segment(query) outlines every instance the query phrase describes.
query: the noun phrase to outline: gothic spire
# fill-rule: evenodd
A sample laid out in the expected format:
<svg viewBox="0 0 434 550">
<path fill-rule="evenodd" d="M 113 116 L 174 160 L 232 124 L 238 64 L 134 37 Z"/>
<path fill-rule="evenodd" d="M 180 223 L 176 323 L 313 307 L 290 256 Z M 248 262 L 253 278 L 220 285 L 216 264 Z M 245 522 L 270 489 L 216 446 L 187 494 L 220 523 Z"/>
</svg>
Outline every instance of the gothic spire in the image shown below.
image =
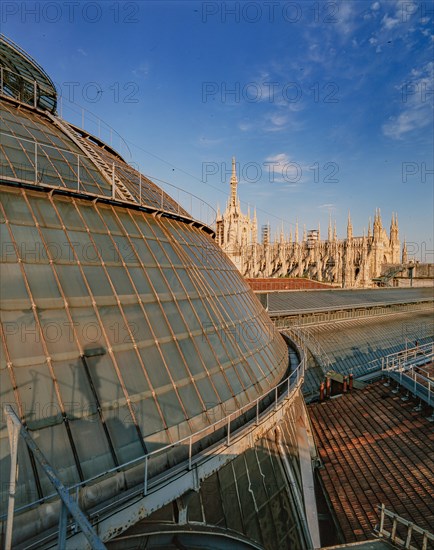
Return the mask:
<svg viewBox="0 0 434 550">
<path fill-rule="evenodd" d="M 232 157 L 232 174 L 230 182 L 231 188 L 231 202 L 230 204 L 232 208 L 236 208 L 237 206 L 237 188 L 238 182 L 236 172 L 236 162 L 235 157 L 236 156 Z"/>
<path fill-rule="evenodd" d="M 350 210 L 348 213 L 347 232 L 347 239 L 352 239 L 353 235 L 353 229 L 351 219 Z"/>
</svg>

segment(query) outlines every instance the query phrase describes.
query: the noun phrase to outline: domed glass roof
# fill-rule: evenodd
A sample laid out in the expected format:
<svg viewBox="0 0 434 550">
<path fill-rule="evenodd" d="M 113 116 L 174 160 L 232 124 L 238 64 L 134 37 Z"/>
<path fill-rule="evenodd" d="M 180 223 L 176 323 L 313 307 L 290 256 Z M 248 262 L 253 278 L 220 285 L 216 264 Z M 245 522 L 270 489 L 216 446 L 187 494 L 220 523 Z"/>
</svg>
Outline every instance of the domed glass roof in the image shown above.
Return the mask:
<svg viewBox="0 0 434 550">
<path fill-rule="evenodd" d="M 288 366 L 288 348 L 247 284 L 213 240 L 213 230 L 196 221 L 156 185 L 125 163 L 119 155 L 97 139 L 49 113 L 44 113 L 3 97 L 1 103 L 1 199 L 0 216 L 1 246 L 1 344 L 0 383 L 2 403 L 11 403 L 64 483 L 70 485 L 89 478 L 209 426 L 272 388 L 284 375 Z M 17 506 L 52 493 L 31 456 L 21 448 Z M 4 422 L 1 426 L 1 477 L 6 479 L 9 474 L 7 431 Z"/>
</svg>

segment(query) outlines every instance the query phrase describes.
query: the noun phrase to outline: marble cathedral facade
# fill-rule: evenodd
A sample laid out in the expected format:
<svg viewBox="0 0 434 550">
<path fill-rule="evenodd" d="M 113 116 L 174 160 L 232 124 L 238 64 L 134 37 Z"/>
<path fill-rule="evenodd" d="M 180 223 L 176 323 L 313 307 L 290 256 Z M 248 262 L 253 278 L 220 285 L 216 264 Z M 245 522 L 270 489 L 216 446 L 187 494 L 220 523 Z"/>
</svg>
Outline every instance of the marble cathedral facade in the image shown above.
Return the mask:
<svg viewBox="0 0 434 550">
<path fill-rule="evenodd" d="M 401 259 L 401 251 L 397 216 L 393 214 L 389 234 L 383 226 L 379 209 L 375 214 L 373 228 L 369 220 L 368 234 L 360 237 L 354 236 L 350 215 L 348 218 L 346 239 L 337 239 L 336 223 L 333 228 L 330 220 L 326 240 L 321 240 L 320 229 L 304 231 L 300 242 L 297 223 L 293 239 L 292 232 L 287 240 L 282 230 L 279 237 L 271 240 L 268 227 L 263 227 L 261 241 L 258 241 L 258 231 L 256 213 L 251 218 L 249 210 L 246 216 L 242 213 L 237 193 L 237 180 L 235 159 L 233 159 L 230 186 L 230 195 L 225 212 L 217 214 L 216 233 L 217 242 L 234 263 L 244 277 L 307 277 L 315 280 L 336 284 L 346 288 L 374 286 L 373 279 L 380 276 L 387 266 L 401 264 Z M 405 262 L 406 251 L 404 242 L 402 261 Z"/>
</svg>

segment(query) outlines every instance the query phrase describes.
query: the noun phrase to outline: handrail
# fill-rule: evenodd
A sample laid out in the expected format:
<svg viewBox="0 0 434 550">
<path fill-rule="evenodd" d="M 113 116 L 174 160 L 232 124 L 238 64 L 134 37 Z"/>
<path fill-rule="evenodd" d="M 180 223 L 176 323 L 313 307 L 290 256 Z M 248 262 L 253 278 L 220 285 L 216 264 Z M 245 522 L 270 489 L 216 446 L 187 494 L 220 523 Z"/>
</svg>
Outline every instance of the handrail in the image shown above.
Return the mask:
<svg viewBox="0 0 434 550">
<path fill-rule="evenodd" d="M 193 452 L 194 444 L 202 440 L 207 434 L 212 435 L 222 428 L 227 430 L 225 436 L 212 443 L 231 444 L 231 439 L 240 430 L 249 425 L 254 421 L 257 426 L 260 422 L 261 417 L 268 414 L 272 408 L 276 408 L 279 402 L 293 395 L 303 381 L 306 364 L 306 354 L 302 349 L 302 359 L 296 368 L 283 380 L 260 396 L 221 419 L 184 438 L 117 466 L 68 487 L 69 491 L 78 491 L 85 486 L 116 472 L 125 471 L 132 467 L 142 463 L 144 467 L 143 490 L 145 497 L 148 493 L 150 482 L 153 478 L 149 476 L 149 464 L 150 460 L 173 449 L 185 445 L 188 449 L 188 458 L 172 466 L 173 468 L 178 467 L 192 469 L 195 455 L 200 455 L 201 451 Z M 55 497 L 57 493 L 53 493 L 16 509 L 16 512 L 22 512 L 27 509 L 50 500 Z M 241 426 L 231 427 L 233 421 L 250 412 L 254 412 L 253 417 Z M 268 403 L 270 396 L 272 401 Z M 264 406 L 260 407 L 261 401 Z M 0 519 L 4 518 L 3 514 Z"/>
<path fill-rule="evenodd" d="M 64 174 L 53 171 L 52 175 L 58 178 L 60 187 L 73 190 L 84 193 L 83 186 L 88 183 L 83 176 L 84 172 L 83 167 L 87 165 L 94 167 L 92 159 L 83 153 L 74 152 L 70 150 L 26 138 L 20 138 L 10 133 L 1 131 L 0 134 L 9 137 L 18 143 L 29 143 L 26 153 L 29 158 L 29 164 L 16 164 L 15 169 L 21 171 L 15 179 L 4 175 L 0 165 L 0 174 L 5 180 L 22 181 L 37 185 L 41 183 L 40 166 L 39 158 L 42 151 L 49 149 L 64 154 L 68 160 L 60 161 L 65 163 L 65 168 L 68 168 L 68 173 Z M 216 217 L 216 213 L 213 207 L 195 195 L 167 182 L 163 182 L 178 192 L 178 202 L 163 189 L 150 180 L 153 185 L 151 192 L 158 200 L 153 202 L 147 201 L 145 192 L 146 188 L 144 184 L 142 193 L 142 174 L 133 167 L 125 163 L 111 162 L 111 166 L 134 176 L 138 183 L 131 184 L 137 186 L 136 193 L 139 199 L 137 203 L 141 206 L 148 206 L 170 215 L 175 214 L 201 223 L 209 227 L 213 227 Z M 107 194 L 96 195 L 106 199 L 112 197 L 112 189 L 107 186 Z M 62 183 L 65 179 L 71 181 L 73 185 L 65 187 Z M 130 204 L 132 203 L 116 196 L 116 200 Z M 47 186 L 57 189 L 59 187 L 48 182 Z M 181 202 L 190 202 L 182 207 Z"/>
<path fill-rule="evenodd" d="M 380 537 L 383 537 L 390 541 L 394 544 L 398 544 L 405 549 L 411 549 L 415 548 L 411 544 L 414 532 L 422 536 L 422 550 L 427 550 L 429 540 L 434 542 L 434 535 L 427 530 L 417 526 L 412 522 L 403 518 L 387 509 L 384 504 L 379 505 L 377 508 L 381 511 L 380 518 L 380 524 L 374 528 Z M 407 532 L 405 540 L 400 538 L 397 533 L 398 523 L 407 528 Z M 386 530 L 385 523 L 386 518 L 390 518 L 392 521 L 392 526 L 390 531 Z"/>
<path fill-rule="evenodd" d="M 434 393 L 433 389 L 434 381 L 421 374 L 415 370 L 419 365 L 421 360 L 423 365 L 434 359 L 434 344 L 431 343 L 423 346 L 418 346 L 406 351 L 400 355 L 396 354 L 392 357 L 383 362 L 381 371 L 386 375 L 395 379 L 404 387 L 414 395 L 427 402 L 430 407 L 434 402 Z"/>
<path fill-rule="evenodd" d="M 336 304 L 335 306 L 319 307 L 306 308 L 302 309 L 282 310 L 268 310 L 269 315 L 272 317 L 289 316 L 307 313 L 320 313 L 343 310 L 379 307 L 387 307 L 387 306 L 411 303 L 432 302 L 434 301 L 432 297 L 425 298 L 409 299 L 404 302 L 402 300 L 385 302 L 380 302 L 358 303 L 342 305 Z"/>
<path fill-rule="evenodd" d="M 11 550 L 12 546 L 12 533 L 14 513 L 15 487 L 15 482 L 17 475 L 17 462 L 18 434 L 24 440 L 33 457 L 38 461 L 39 465 L 44 472 L 55 489 L 62 502 L 62 508 L 59 523 L 59 531 L 58 544 L 59 548 L 64 548 L 66 537 L 67 514 L 70 514 L 78 524 L 93 550 L 106 550 L 106 546 L 102 542 L 91 525 L 89 521 L 70 494 L 68 490 L 60 480 L 56 473 L 43 454 L 39 447 L 21 421 L 11 405 L 6 404 L 4 410 L 6 417 L 11 450 L 11 481 L 9 495 L 7 522 L 5 541 L 5 550 Z"/>
<path fill-rule="evenodd" d="M 51 79 L 44 69 L 40 66 L 38 62 L 31 56 L 20 46 L 14 42 L 11 38 L 6 36 L 4 33 L 0 33 L 0 40 L 3 40 L 7 44 L 13 48 L 25 58 L 33 64 L 50 83 Z M 19 73 L 14 73 L 23 78 L 27 78 Z M 53 82 L 52 84 L 55 90 Z"/>
<path fill-rule="evenodd" d="M 132 153 L 125 139 L 111 126 L 102 119 L 89 110 L 75 102 L 65 100 L 61 94 L 58 101 L 60 118 L 82 130 L 96 137 L 100 140 L 107 143 L 111 147 L 115 149 L 119 148 L 119 153 L 121 157 L 126 153 L 129 160 L 132 158 Z M 79 123 L 75 123 L 70 120 L 66 121 L 63 116 L 65 109 L 72 119 L 75 114 L 79 116 Z M 117 139 L 119 143 L 115 144 L 113 142 L 114 135 Z M 94 124 L 94 127 L 91 131 L 88 126 Z M 102 133 L 105 129 L 107 136 Z"/>
</svg>

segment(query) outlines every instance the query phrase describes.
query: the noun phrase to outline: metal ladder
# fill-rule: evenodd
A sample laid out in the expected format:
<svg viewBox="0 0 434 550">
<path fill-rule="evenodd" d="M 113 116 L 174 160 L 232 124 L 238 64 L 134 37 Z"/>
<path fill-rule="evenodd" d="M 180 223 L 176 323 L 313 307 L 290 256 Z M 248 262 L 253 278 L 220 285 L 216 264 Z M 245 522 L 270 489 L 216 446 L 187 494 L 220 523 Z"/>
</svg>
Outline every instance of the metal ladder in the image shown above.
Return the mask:
<svg viewBox="0 0 434 550">
<path fill-rule="evenodd" d="M 120 178 L 116 175 L 114 165 L 110 166 L 110 164 L 103 159 L 87 141 L 84 137 L 74 130 L 65 122 L 61 119 L 48 112 L 46 113 L 56 126 L 72 140 L 90 160 L 96 167 L 103 176 L 107 182 L 112 188 L 112 198 L 116 198 L 116 193 L 123 200 L 136 203 L 139 202 L 123 183 Z"/>
</svg>

